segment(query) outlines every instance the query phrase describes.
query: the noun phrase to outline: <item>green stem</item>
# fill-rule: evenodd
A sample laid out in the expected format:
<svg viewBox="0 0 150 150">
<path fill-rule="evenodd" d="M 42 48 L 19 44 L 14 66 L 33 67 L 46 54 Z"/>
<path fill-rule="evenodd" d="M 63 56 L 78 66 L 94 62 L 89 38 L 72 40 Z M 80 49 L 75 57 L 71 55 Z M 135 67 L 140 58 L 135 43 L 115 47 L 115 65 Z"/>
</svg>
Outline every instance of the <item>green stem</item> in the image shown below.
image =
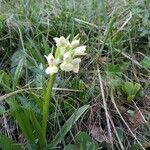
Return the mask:
<svg viewBox="0 0 150 150">
<path fill-rule="evenodd" d="M 54 83 L 56 78 L 56 74 L 52 74 L 54 75 L 51 75 L 49 81 L 46 94 L 45 99 L 43 103 L 43 113 L 42 128 L 43 134 L 46 140 L 46 133 L 47 123 L 49 111 L 49 105 L 51 100 L 51 96 Z"/>
</svg>

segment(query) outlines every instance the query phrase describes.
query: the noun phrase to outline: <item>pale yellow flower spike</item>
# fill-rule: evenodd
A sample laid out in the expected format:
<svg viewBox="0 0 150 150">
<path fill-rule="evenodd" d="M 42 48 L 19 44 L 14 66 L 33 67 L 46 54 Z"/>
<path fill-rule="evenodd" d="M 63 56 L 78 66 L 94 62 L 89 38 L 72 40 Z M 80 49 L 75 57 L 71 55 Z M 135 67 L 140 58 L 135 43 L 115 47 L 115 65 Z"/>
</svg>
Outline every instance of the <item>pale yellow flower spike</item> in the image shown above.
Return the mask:
<svg viewBox="0 0 150 150">
<path fill-rule="evenodd" d="M 55 59 L 51 52 L 48 56 L 45 56 L 48 62 L 49 66 L 46 70 L 46 73 L 49 74 L 53 74 L 58 72 L 59 68 L 64 71 L 72 71 L 76 73 L 80 72 L 79 71 L 79 65 L 81 61 L 81 58 L 78 58 L 79 56 L 86 55 L 85 50 L 86 52 L 86 46 L 82 45 L 83 46 L 79 46 L 80 44 L 80 39 L 77 37 L 80 35 L 78 35 L 71 41 L 73 42 L 69 42 L 69 38 L 70 37 L 66 38 L 62 36 L 60 38 L 56 37 L 54 39 L 56 43 L 57 49 L 56 48 Z"/>
</svg>

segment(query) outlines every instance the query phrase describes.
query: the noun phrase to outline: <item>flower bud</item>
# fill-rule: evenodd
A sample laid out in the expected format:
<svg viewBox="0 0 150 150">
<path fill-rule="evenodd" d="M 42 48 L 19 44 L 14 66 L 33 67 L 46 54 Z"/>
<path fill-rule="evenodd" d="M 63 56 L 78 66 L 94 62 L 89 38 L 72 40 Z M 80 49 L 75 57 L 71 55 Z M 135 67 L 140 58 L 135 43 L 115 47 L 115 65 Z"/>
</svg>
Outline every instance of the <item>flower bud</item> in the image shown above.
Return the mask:
<svg viewBox="0 0 150 150">
<path fill-rule="evenodd" d="M 69 40 L 68 39 L 64 39 L 66 38 L 62 36 L 59 38 L 55 37 L 54 39 L 56 43 L 56 45 L 59 49 L 59 47 L 64 47 L 68 46 L 69 42 Z"/>
<path fill-rule="evenodd" d="M 85 50 L 86 52 L 86 46 L 80 46 L 74 49 L 74 56 L 86 55 Z"/>
<path fill-rule="evenodd" d="M 80 42 L 79 40 L 73 40 L 70 45 L 71 48 L 75 48 L 79 46 Z"/>
</svg>

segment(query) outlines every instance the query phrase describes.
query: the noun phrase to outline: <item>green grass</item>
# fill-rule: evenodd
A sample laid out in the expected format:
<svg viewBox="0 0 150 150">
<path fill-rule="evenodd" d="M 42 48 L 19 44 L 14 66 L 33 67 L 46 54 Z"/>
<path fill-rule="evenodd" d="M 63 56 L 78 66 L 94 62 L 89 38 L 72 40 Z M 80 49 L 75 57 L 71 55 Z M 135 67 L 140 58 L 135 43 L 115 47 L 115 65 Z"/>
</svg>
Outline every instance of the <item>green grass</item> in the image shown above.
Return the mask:
<svg viewBox="0 0 150 150">
<path fill-rule="evenodd" d="M 90 149 L 97 150 L 97 144 L 99 148 L 114 149 L 146 149 L 150 148 L 150 102 L 150 11 L 150 4 L 149 0 L 84 0 L 50 0 L 52 1 L 44 0 L 23 0 L 19 1 L 11 0 L 2 0 L 0 3 L 0 95 L 0 146 L 4 149 L 10 149 L 10 145 L 17 143 L 29 149 L 36 149 L 34 139 L 42 133 L 35 133 L 35 132 L 42 120 L 42 101 L 46 92 L 46 86 L 48 82 L 48 77 L 45 73 L 47 63 L 44 56 L 49 54 L 54 49 L 55 45 L 53 38 L 63 36 L 67 37 L 68 35 L 72 38 L 79 33 L 81 38 L 81 43 L 87 45 L 87 55 L 84 57 L 78 74 L 63 72 L 59 72 L 56 79 L 55 90 L 53 90 L 48 123 L 47 140 L 49 144 L 49 148 L 54 147 L 57 149 Z M 141 89 L 136 89 L 127 85 L 127 83 L 132 84 L 138 83 Z M 74 122 L 70 121 L 67 128 L 67 124 L 76 113 L 78 114 Z M 8 147 L 2 147 L 4 142 L 7 142 Z M 30 116 L 29 120 L 24 120 L 25 116 Z M 131 102 L 127 101 L 128 97 L 132 97 Z M 15 145 L 13 149 L 18 149 L 19 145 Z M 29 132 L 28 126 L 34 129 Z M 26 135 L 22 134 L 24 130 L 27 130 Z M 83 108 L 90 104 L 89 108 Z M 8 137 L 14 141 L 8 141 Z M 127 92 L 122 91 L 125 87 Z M 91 147 L 87 147 L 88 143 Z M 39 139 L 37 138 L 37 144 Z"/>
</svg>

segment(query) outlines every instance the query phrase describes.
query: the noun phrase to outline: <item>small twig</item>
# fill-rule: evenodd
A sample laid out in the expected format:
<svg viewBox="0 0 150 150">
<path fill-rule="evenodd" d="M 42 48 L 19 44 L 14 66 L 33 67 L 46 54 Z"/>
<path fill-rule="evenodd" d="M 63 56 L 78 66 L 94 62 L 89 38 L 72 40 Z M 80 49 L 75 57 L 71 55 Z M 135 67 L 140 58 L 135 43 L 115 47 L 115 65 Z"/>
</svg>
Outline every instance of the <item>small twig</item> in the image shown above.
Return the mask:
<svg viewBox="0 0 150 150">
<path fill-rule="evenodd" d="M 126 54 L 117 49 L 113 49 L 116 51 L 120 53 L 126 58 L 130 60 L 136 65 L 144 69 L 148 72 L 150 73 L 150 70 L 149 70 L 141 65 L 137 60 L 135 60 Z"/>
<path fill-rule="evenodd" d="M 132 16 L 132 12 L 130 11 L 129 15 L 129 19 L 128 17 L 127 19 L 123 24 L 118 31 L 124 30 L 123 29 L 130 20 L 131 20 Z"/>
<path fill-rule="evenodd" d="M 147 123 L 147 122 L 145 118 L 139 108 L 133 100 L 134 105 L 138 111 L 140 115 L 145 123 L 146 125 Z"/>
<path fill-rule="evenodd" d="M 6 116 L 7 115 L 3 114 L 4 126 L 5 129 L 9 138 L 11 138 L 10 132 L 9 129 L 7 122 Z"/>
<path fill-rule="evenodd" d="M 110 115 L 109 114 L 109 119 L 113 128 L 115 132 L 115 134 L 117 138 L 121 149 L 124 150 L 124 147 L 121 141 L 116 129 L 113 121 Z"/>
<path fill-rule="evenodd" d="M 0 96 L 0 102 L 10 97 L 20 93 L 23 92 L 33 90 L 40 90 L 43 88 L 41 87 L 36 87 L 38 88 L 34 88 L 22 89 L 18 90 L 4 95 Z M 82 92 L 82 90 L 69 89 L 61 88 L 53 88 L 53 90 L 60 91 L 74 92 Z"/>
<path fill-rule="evenodd" d="M 112 149 L 114 149 L 113 146 L 113 140 L 112 136 L 110 123 L 109 120 L 109 116 L 107 108 L 107 103 L 105 97 L 103 86 L 102 80 L 99 68 L 98 67 L 97 65 L 97 70 L 99 79 L 100 87 L 102 96 L 104 109 L 105 110 L 105 114 L 106 118 L 108 131 L 110 140 L 112 147 Z"/>
<path fill-rule="evenodd" d="M 99 26 L 89 22 L 76 18 L 74 18 L 75 21 L 83 23 L 91 26 L 95 28 L 99 29 Z"/>
<path fill-rule="evenodd" d="M 124 123 L 128 129 L 129 131 L 135 139 L 139 145 L 140 145 L 143 150 L 145 150 L 145 149 L 137 138 L 132 131 L 124 119 L 119 110 L 115 102 L 113 93 L 113 89 L 111 87 L 111 100 L 117 112 Z"/>
<path fill-rule="evenodd" d="M 136 52 L 139 54 L 143 56 L 144 57 L 149 57 L 140 52 Z"/>
<path fill-rule="evenodd" d="M 125 0 L 124 1 L 125 6 L 127 6 L 127 1 Z"/>
</svg>

